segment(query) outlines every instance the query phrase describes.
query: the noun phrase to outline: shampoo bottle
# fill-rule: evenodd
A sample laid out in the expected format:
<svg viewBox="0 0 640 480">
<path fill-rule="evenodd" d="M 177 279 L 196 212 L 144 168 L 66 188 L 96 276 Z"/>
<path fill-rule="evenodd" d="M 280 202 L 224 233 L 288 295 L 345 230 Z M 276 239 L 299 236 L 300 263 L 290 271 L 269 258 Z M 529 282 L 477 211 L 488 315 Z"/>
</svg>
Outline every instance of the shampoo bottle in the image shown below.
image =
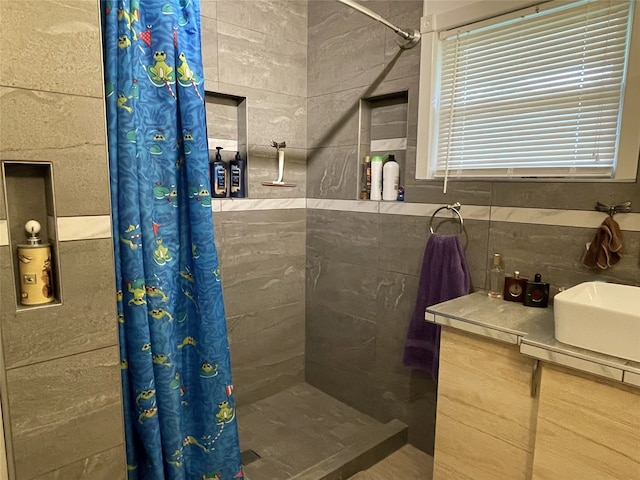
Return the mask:
<svg viewBox="0 0 640 480">
<path fill-rule="evenodd" d="M 211 164 L 211 174 L 212 190 L 211 194 L 213 198 L 224 198 L 227 194 L 227 171 L 226 164 L 222 159 L 220 152 L 224 147 L 216 147 L 217 151 L 215 159 Z"/>
<path fill-rule="evenodd" d="M 239 152 L 237 152 L 234 159 L 230 163 L 230 196 L 234 198 L 245 198 L 246 196 L 245 178 L 246 166 L 246 162 L 241 157 Z"/>
<path fill-rule="evenodd" d="M 395 160 L 395 155 L 389 155 L 388 159 L 383 168 L 383 187 L 382 200 L 387 201 L 396 201 L 398 195 L 399 173 L 399 165 Z"/>
<path fill-rule="evenodd" d="M 383 165 L 383 160 L 381 156 L 373 156 L 371 159 L 371 185 L 370 200 L 382 200 L 382 187 Z"/>
</svg>

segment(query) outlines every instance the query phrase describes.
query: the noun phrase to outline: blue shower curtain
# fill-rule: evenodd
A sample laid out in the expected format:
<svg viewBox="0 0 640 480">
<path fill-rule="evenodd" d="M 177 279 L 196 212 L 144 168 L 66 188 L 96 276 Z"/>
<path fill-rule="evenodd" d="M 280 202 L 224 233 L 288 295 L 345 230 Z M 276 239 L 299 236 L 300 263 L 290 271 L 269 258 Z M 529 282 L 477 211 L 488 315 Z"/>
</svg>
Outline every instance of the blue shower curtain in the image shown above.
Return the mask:
<svg viewBox="0 0 640 480">
<path fill-rule="evenodd" d="M 222 290 L 213 233 L 200 40 L 200 3 L 192 0 L 101 0 L 115 261 L 127 458 L 129 480 L 225 480 L 243 477 L 240 458 Z"/>
</svg>

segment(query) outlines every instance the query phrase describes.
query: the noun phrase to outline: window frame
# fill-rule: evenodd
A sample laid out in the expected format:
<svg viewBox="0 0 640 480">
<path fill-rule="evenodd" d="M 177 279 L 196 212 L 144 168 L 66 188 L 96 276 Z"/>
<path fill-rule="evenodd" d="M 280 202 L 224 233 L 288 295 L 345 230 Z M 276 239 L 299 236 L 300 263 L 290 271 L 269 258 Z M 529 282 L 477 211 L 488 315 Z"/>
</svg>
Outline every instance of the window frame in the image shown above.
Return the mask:
<svg viewBox="0 0 640 480">
<path fill-rule="evenodd" d="M 434 175 L 433 148 L 437 139 L 436 125 L 438 112 L 436 108 L 435 96 L 439 73 L 438 56 L 438 43 L 441 32 L 488 20 L 518 11 L 525 10 L 543 4 L 565 4 L 574 2 L 567 0 L 536 1 L 526 0 L 461 0 L 454 2 L 443 2 L 424 0 L 424 15 L 421 20 L 422 45 L 421 50 L 419 109 L 418 114 L 418 135 L 416 149 L 416 179 L 442 179 Z M 540 175 L 516 176 L 493 176 L 489 174 L 476 176 L 448 177 L 457 180 L 543 181 L 548 182 L 636 182 L 640 152 L 640 122 L 634 119 L 640 115 L 640 5 L 636 5 L 633 14 L 633 23 L 623 102 L 623 107 L 618 148 L 618 155 L 613 178 L 576 176 L 544 176 Z"/>
</svg>

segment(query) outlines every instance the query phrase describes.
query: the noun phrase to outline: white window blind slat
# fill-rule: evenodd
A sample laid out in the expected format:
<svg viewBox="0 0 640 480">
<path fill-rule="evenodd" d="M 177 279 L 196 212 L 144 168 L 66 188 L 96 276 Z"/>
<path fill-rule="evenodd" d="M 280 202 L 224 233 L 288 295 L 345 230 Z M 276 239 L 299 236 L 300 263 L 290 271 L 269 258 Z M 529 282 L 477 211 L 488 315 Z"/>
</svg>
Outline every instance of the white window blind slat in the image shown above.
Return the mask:
<svg viewBox="0 0 640 480">
<path fill-rule="evenodd" d="M 454 95 L 443 98 L 469 108 L 477 108 L 482 105 L 495 102 L 511 102 L 515 99 L 524 104 L 527 98 L 542 96 L 561 96 L 565 93 L 579 98 L 581 93 L 587 94 L 603 92 L 602 99 L 606 93 L 615 92 L 619 94 L 621 86 L 609 87 L 611 81 L 622 81 L 622 71 L 612 75 L 605 71 L 591 73 L 587 75 L 580 75 L 576 78 L 567 76 L 550 78 L 545 77 L 539 81 L 531 81 L 507 82 L 503 85 L 498 81 L 487 82 L 471 87 L 460 85 L 450 93 Z"/>
<path fill-rule="evenodd" d="M 617 21 L 608 23 L 604 25 L 581 25 L 577 28 L 565 30 L 561 32 L 544 30 L 540 31 L 529 32 L 525 35 L 515 33 L 502 40 L 494 38 L 490 38 L 485 41 L 472 41 L 461 39 L 457 40 L 465 49 L 465 54 L 470 57 L 481 53 L 489 58 L 503 54 L 506 46 L 510 47 L 513 53 L 517 54 L 531 45 L 535 45 L 541 49 L 552 48 L 561 42 L 569 47 L 584 40 L 587 35 L 594 40 L 617 36 L 626 32 L 627 24 L 621 18 Z M 445 57 L 452 54 L 448 51 L 444 51 Z"/>
<path fill-rule="evenodd" d="M 535 43 L 538 39 L 543 46 L 550 41 L 556 42 L 558 38 L 568 38 L 583 37 L 586 32 L 597 37 L 608 30 L 625 30 L 624 16 L 615 16 L 615 12 L 612 10 L 600 18 L 596 18 L 593 14 L 588 18 L 584 17 L 578 18 L 572 13 L 570 20 L 554 18 L 548 15 L 545 22 L 536 25 L 530 24 L 526 30 L 521 29 L 521 25 L 515 25 L 511 28 L 503 28 L 499 30 L 465 36 L 450 37 L 446 40 L 454 39 L 469 47 L 468 52 L 472 54 L 479 50 L 500 48 L 506 44 Z"/>
<path fill-rule="evenodd" d="M 580 104 L 575 108 L 556 109 L 551 101 L 541 108 L 519 109 L 513 107 L 497 110 L 482 108 L 469 109 L 463 112 L 461 108 L 456 116 L 443 115 L 440 119 L 443 125 L 447 122 L 453 122 L 452 129 L 456 129 L 464 127 L 468 128 L 478 122 L 482 122 L 480 127 L 488 127 L 503 124 L 532 124 L 553 122 L 556 117 L 559 123 L 568 118 L 581 118 L 585 121 L 590 121 L 588 115 L 595 115 L 598 123 L 598 116 L 607 117 L 612 108 L 616 117 L 620 108 L 613 98 L 609 103 L 603 99 L 601 103 L 593 105 Z M 497 106 L 507 102 L 496 102 Z"/>
<path fill-rule="evenodd" d="M 464 120 L 459 118 L 461 125 L 452 126 L 453 130 L 467 126 L 467 128 L 474 123 L 481 122 L 480 128 L 489 128 L 494 123 L 503 123 L 507 121 L 514 125 L 519 121 L 530 124 L 532 115 L 540 121 L 551 122 L 555 119 L 559 121 L 568 116 L 572 118 L 576 115 L 573 105 L 551 104 L 530 106 L 521 108 L 514 107 L 502 109 L 497 105 L 492 108 L 480 108 L 465 112 Z M 599 115 L 618 115 L 618 104 L 613 97 L 608 102 L 597 97 L 593 102 L 582 101 L 580 107 L 580 115 L 594 114 Z M 452 119 L 448 116 L 442 116 L 441 121 L 443 126 Z"/>
<path fill-rule="evenodd" d="M 507 146 L 503 147 L 494 147 L 492 152 L 465 150 L 465 155 L 469 155 L 476 159 L 500 159 L 503 154 L 506 154 L 502 158 L 508 161 L 514 157 L 529 157 L 528 153 L 529 149 Z M 592 142 L 577 148 L 573 145 L 565 145 L 565 149 L 564 158 L 568 158 L 573 160 L 584 159 L 591 161 L 593 149 L 601 142 Z M 457 161 L 463 162 L 464 158 L 463 154 L 457 154 L 462 150 L 457 150 L 455 147 L 448 150 L 453 153 L 450 162 L 450 168 Z M 556 145 L 553 148 L 539 145 L 534 158 L 556 151 Z M 601 158 L 607 150 L 603 148 L 603 152 L 600 152 Z M 613 147 L 609 147 L 608 152 L 613 153 Z M 610 161 L 605 158 L 597 161 Z M 562 154 L 557 158 L 563 158 Z"/>
<path fill-rule="evenodd" d="M 536 53 L 525 59 L 514 56 L 504 56 L 494 59 L 482 59 L 481 63 L 468 61 L 460 62 L 457 71 L 450 68 L 444 69 L 441 74 L 443 82 L 451 81 L 456 74 L 464 73 L 466 82 L 477 79 L 481 79 L 487 76 L 487 67 L 491 67 L 492 75 L 510 75 L 514 67 L 527 68 L 529 74 L 535 73 L 539 71 L 560 68 L 573 68 L 577 65 L 596 65 L 601 64 L 608 65 L 612 62 L 619 61 L 621 52 L 624 53 L 624 47 L 615 48 L 603 41 L 602 43 L 588 47 L 580 46 L 574 49 L 554 49 L 555 57 L 549 58 L 549 52 L 543 52 L 544 55 Z M 589 58 L 584 57 L 588 52 Z"/>
<path fill-rule="evenodd" d="M 515 111 L 523 111 L 527 109 L 548 108 L 552 107 L 573 109 L 577 100 L 582 106 L 597 105 L 617 100 L 618 96 L 616 87 L 605 87 L 606 83 L 585 88 L 578 87 L 566 92 L 547 91 L 544 95 L 540 94 L 523 93 L 519 95 L 509 95 L 500 91 L 495 91 L 493 96 L 488 96 L 474 102 L 474 108 L 479 111 L 505 111 L 508 107 Z M 450 103 L 453 98 L 450 91 L 446 96 L 440 97 L 440 104 Z M 520 104 L 512 104 L 514 96 L 521 100 Z M 469 102 L 467 102 L 469 110 L 471 110 Z"/>
<path fill-rule="evenodd" d="M 572 110 L 533 110 L 525 112 L 513 112 L 509 111 L 499 112 L 481 112 L 474 115 L 467 114 L 463 117 L 458 116 L 454 117 L 448 116 L 441 117 L 441 127 L 450 130 L 456 135 L 463 130 L 470 134 L 472 129 L 479 129 L 483 131 L 488 131 L 504 127 L 511 129 L 519 128 L 525 131 L 537 131 L 540 125 L 551 127 L 556 125 L 573 124 L 579 127 L 584 126 L 595 125 L 602 129 L 606 128 L 603 123 L 614 121 L 618 115 L 618 104 L 612 104 L 608 106 L 597 106 L 581 108 L 579 112 Z M 504 136 L 508 136 L 509 131 L 504 131 Z M 442 135 L 447 135 L 447 132 L 442 132 Z"/>
<path fill-rule="evenodd" d="M 455 71 L 442 71 L 442 80 L 445 84 L 457 78 L 460 85 L 473 85 L 473 82 L 480 82 L 484 79 L 490 78 L 499 79 L 505 77 L 509 78 L 527 76 L 536 79 L 535 75 L 546 71 L 552 73 L 561 74 L 567 71 L 572 72 L 587 72 L 591 69 L 602 69 L 611 73 L 623 68 L 624 60 L 619 58 L 624 55 L 624 49 L 613 49 L 608 45 L 599 51 L 582 49 L 572 52 L 557 50 L 558 57 L 552 56 L 522 59 L 506 57 L 492 62 L 486 62 L 480 65 L 464 64 L 459 64 L 459 68 Z M 585 58 L 588 54 L 590 58 Z M 463 75 L 462 79 L 458 78 Z"/>
<path fill-rule="evenodd" d="M 432 176 L 461 177 L 487 170 L 479 176 L 512 176 L 541 170 L 541 174 L 579 176 L 586 175 L 611 176 L 614 171 L 628 48 L 629 29 L 634 0 L 583 1 L 553 6 L 536 14 L 515 16 L 488 26 L 486 21 L 477 29 L 473 25 L 440 34 L 440 69 L 436 96 L 437 120 L 437 142 L 432 151 Z"/>
<path fill-rule="evenodd" d="M 477 38 L 499 38 L 515 33 L 521 33 L 534 32 L 546 29 L 556 29 L 565 25 L 572 25 L 578 22 L 584 23 L 588 21 L 595 23 L 604 19 L 610 21 L 624 15 L 629 6 L 624 0 L 620 1 L 593 3 L 593 0 L 584 0 L 558 6 L 553 6 L 545 10 L 545 5 L 541 4 L 538 13 L 531 13 L 527 15 L 518 15 L 518 11 L 505 17 L 511 17 L 501 22 L 501 17 L 441 32 L 440 39 L 447 40 L 454 38 L 464 39 L 472 35 Z M 544 22 L 532 23 L 528 21 L 542 15 L 546 16 Z M 588 16 L 578 17 L 576 13 L 583 14 L 585 6 L 589 9 Z M 526 32 L 522 28 L 522 23 L 527 23 Z"/>
<path fill-rule="evenodd" d="M 531 145 L 546 146 L 548 142 L 548 139 L 552 139 L 556 144 L 570 146 L 576 143 L 571 137 L 572 132 L 568 129 L 564 129 L 559 132 L 556 131 L 552 133 L 548 130 L 541 132 L 540 134 L 528 136 L 528 141 Z M 523 136 L 517 134 L 507 138 L 502 141 L 493 140 L 490 136 L 474 137 L 474 141 L 468 141 L 464 143 L 464 148 L 469 150 L 472 153 L 475 147 L 479 152 L 483 146 L 487 146 L 491 148 L 499 148 L 504 145 L 507 145 L 509 149 L 514 150 L 518 148 L 529 148 L 515 146 L 512 144 Z M 611 131 L 603 133 L 596 130 L 592 130 L 586 133 L 581 130 L 580 133 L 582 137 L 579 145 L 586 145 L 591 143 L 596 144 L 607 140 L 607 135 L 615 135 L 615 131 Z M 449 150 L 456 150 L 456 144 L 449 146 Z"/>
</svg>

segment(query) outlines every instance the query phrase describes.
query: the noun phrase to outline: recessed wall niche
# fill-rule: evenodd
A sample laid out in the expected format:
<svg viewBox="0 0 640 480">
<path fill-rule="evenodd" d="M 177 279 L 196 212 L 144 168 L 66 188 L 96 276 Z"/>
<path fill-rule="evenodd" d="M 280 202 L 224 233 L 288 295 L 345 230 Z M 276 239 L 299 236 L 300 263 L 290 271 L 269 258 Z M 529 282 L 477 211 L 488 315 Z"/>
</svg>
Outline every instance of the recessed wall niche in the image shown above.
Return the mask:
<svg viewBox="0 0 640 480">
<path fill-rule="evenodd" d="M 30 308 L 60 304 L 62 300 L 57 239 L 52 164 L 47 162 L 34 162 L 2 161 L 2 180 L 4 185 L 6 216 L 8 224 L 9 243 L 12 254 L 12 266 L 18 311 Z M 34 244 L 26 247 L 29 243 L 25 229 L 25 224 L 32 219 L 39 223 L 40 231 L 36 232 L 40 239 L 40 246 Z M 49 243 L 50 250 L 43 248 Z"/>
<path fill-rule="evenodd" d="M 360 104 L 360 126 L 358 151 L 359 165 L 365 156 L 380 155 L 386 161 L 389 155 L 394 155 L 400 167 L 400 178 L 399 185 L 404 185 L 408 126 L 408 91 L 401 91 L 383 95 L 361 99 Z M 358 173 L 359 186 L 362 181 L 362 169 L 358 168 Z"/>
<path fill-rule="evenodd" d="M 208 142 L 210 161 L 215 159 L 216 147 L 222 147 L 221 155 L 223 160 L 227 163 L 235 157 L 237 151 L 246 162 L 248 171 L 247 109 L 246 97 L 237 96 L 209 91 L 205 91 L 206 118 Z"/>
</svg>

